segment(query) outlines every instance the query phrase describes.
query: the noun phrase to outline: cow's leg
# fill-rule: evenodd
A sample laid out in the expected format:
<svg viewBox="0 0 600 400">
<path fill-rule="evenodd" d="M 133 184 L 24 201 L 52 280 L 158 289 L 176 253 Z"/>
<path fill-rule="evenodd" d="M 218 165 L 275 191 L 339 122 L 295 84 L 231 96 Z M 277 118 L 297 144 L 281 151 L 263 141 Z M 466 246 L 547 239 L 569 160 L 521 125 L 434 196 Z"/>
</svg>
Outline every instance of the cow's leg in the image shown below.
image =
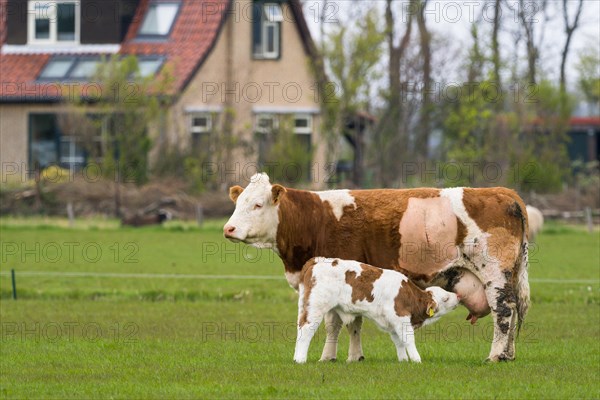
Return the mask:
<svg viewBox="0 0 600 400">
<path fill-rule="evenodd" d="M 514 345 L 517 311 L 515 290 L 512 285 L 512 274 L 509 270 L 501 272 L 499 267 L 494 274 L 493 279 L 489 280 L 485 290 L 486 296 L 491 308 L 494 327 L 494 331 L 492 347 L 487 361 L 506 361 L 514 359 Z M 486 268 L 495 268 L 492 264 Z"/>
<path fill-rule="evenodd" d="M 398 359 L 400 362 L 409 360 L 405 343 L 402 341 L 396 332 L 391 332 L 393 333 L 390 333 L 391 338 L 395 345 L 397 351 L 397 355 Z"/>
<path fill-rule="evenodd" d="M 348 324 L 347 328 L 350 335 L 349 348 L 348 357 L 347 362 L 361 361 L 365 359 L 364 358 L 361 342 L 361 337 L 360 337 L 362 325 L 362 316 L 357 316 L 354 321 Z"/>
<path fill-rule="evenodd" d="M 320 360 L 321 361 L 335 361 L 337 357 L 337 352 L 338 338 L 343 324 L 341 319 L 338 314 L 334 311 L 329 311 L 325 316 L 326 340 Z"/>
</svg>

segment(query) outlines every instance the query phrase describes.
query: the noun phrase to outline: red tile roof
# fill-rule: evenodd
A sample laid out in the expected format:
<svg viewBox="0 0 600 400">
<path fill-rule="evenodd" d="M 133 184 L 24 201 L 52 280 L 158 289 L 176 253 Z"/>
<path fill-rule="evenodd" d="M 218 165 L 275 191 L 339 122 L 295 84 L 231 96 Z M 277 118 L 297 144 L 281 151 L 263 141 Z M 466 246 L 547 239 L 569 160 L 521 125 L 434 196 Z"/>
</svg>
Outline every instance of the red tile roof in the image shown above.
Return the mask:
<svg viewBox="0 0 600 400">
<path fill-rule="evenodd" d="M 572 117 L 570 120 L 570 124 L 571 126 L 575 126 L 600 127 L 600 117 Z"/>
<path fill-rule="evenodd" d="M 124 54 L 145 55 L 163 55 L 167 57 L 167 63 L 171 64 L 173 77 L 175 78 L 174 88 L 176 91 L 184 88 L 204 59 L 208 55 L 218 36 L 221 27 L 225 20 L 226 13 L 230 4 L 229 0 L 190 0 L 182 2 L 175 24 L 168 39 L 164 41 L 140 41 L 136 37 L 144 16 L 148 8 L 149 0 L 141 0 L 120 52 Z"/>
<path fill-rule="evenodd" d="M 141 23 L 148 7 L 149 0 L 141 0 L 121 47 L 119 54 L 150 55 L 160 55 L 166 58 L 166 64 L 171 66 L 172 74 L 175 80 L 173 89 L 176 93 L 184 88 L 210 52 L 215 43 L 226 17 L 232 0 L 183 0 L 171 33 L 167 39 L 161 40 L 144 41 L 136 38 Z M 0 101 L 8 102 L 19 101 L 55 101 L 60 99 L 56 96 L 57 85 L 53 83 L 40 83 L 35 81 L 52 54 L 0 54 Z M 0 46 L 4 45 L 6 33 L 6 12 L 0 12 Z M 6 7 L 7 0 L 0 0 L 0 7 Z"/>
<path fill-rule="evenodd" d="M 160 55 L 165 57 L 175 79 L 173 92 L 177 93 L 184 89 L 210 53 L 212 48 L 229 13 L 229 9 L 235 0 L 182 0 L 182 4 L 169 37 L 163 40 L 141 40 L 136 37 L 149 4 L 150 0 L 141 0 L 137 8 L 135 15 L 124 40 L 121 44 L 120 54 L 147 55 Z M 31 54 L 0 54 L 0 102 L 21 102 L 56 101 L 61 100 L 57 93 L 62 89 L 55 83 L 42 83 L 35 81 L 52 54 Z M 322 65 L 302 12 L 301 0 L 288 0 L 293 15 L 306 52 L 313 58 L 317 67 L 318 79 L 325 79 Z M 0 0 L 0 48 L 4 45 L 6 38 L 6 8 L 7 0 Z"/>
</svg>

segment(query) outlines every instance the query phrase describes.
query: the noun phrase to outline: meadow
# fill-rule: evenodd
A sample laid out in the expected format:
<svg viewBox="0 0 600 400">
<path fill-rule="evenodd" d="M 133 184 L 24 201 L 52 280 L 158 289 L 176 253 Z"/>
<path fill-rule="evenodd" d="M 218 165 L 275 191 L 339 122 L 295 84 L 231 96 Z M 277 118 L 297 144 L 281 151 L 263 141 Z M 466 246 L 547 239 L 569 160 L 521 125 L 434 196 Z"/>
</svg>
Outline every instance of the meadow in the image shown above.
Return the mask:
<svg viewBox="0 0 600 400">
<path fill-rule="evenodd" d="M 434 398 L 600 398 L 600 233 L 590 234 L 577 227 L 549 224 L 530 251 L 532 305 L 517 343 L 517 361 L 510 363 L 483 363 L 489 351 L 492 329 L 489 316 L 472 326 L 465 319 L 467 312 L 463 307 L 417 333 L 416 340 L 423 364 L 398 363 L 390 338 L 367 320 L 363 330 L 364 362 L 346 364 L 348 334 L 342 332 L 337 362 L 318 363 L 325 335 L 322 327 L 313 341 L 306 366 L 293 364 L 297 296 L 284 279 L 282 263 L 275 254 L 224 241 L 221 231 L 223 221 L 208 221 L 202 229 L 191 224 L 171 222 L 162 227 L 123 229 L 111 220 L 79 221 L 71 228 L 65 220 L 0 218 L 0 397 L 5 398 Z M 10 270 L 15 269 L 18 299 L 12 300 Z"/>
</svg>

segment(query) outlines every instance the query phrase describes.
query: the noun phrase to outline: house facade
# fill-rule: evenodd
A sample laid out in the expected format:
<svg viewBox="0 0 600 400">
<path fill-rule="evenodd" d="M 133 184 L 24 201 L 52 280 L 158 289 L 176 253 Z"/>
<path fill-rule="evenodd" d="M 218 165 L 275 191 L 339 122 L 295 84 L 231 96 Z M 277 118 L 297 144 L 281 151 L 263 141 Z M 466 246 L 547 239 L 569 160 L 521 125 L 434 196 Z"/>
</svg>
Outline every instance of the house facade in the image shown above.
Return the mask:
<svg viewBox="0 0 600 400">
<path fill-rule="evenodd" d="M 56 0 L 0 0 L 3 18 L 0 22 L 0 155 L 3 166 L 3 183 L 17 169 L 20 175 L 35 168 L 56 164 L 66 168 L 78 168 L 90 161 L 88 155 L 91 143 L 102 149 L 102 132 L 92 136 L 79 134 L 78 127 L 59 123 L 65 112 L 65 96 L 100 90 L 91 79 L 101 60 L 112 55 L 137 57 L 141 76 L 157 77 L 169 70 L 174 82 L 169 89 L 167 116 L 147 129 L 155 147 L 150 152 L 151 162 L 160 158 L 165 145 L 211 154 L 211 136 L 227 134 L 246 145 L 231 148 L 226 158 L 212 159 L 206 167 L 213 173 L 226 174 L 227 181 L 242 181 L 255 170 L 261 169 L 270 135 L 285 123 L 293 133 L 297 143 L 312 155 L 311 171 L 302 173 L 316 175 L 326 168 L 320 116 L 320 101 L 315 69 L 317 55 L 298 0 Z"/>
</svg>

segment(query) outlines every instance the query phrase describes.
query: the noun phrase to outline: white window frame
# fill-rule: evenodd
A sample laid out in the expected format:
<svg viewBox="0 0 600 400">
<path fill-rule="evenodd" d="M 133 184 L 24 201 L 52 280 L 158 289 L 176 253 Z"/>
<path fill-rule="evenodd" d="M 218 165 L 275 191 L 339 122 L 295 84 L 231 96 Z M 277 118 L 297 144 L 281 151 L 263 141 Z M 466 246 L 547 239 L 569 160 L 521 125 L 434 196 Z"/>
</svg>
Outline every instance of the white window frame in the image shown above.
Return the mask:
<svg viewBox="0 0 600 400">
<path fill-rule="evenodd" d="M 312 128 L 312 115 L 308 114 L 294 114 L 294 129 L 294 133 L 299 134 L 312 134 L 313 129 Z M 298 119 L 305 119 L 307 122 L 306 127 L 296 127 L 295 125 L 295 121 Z"/>
<path fill-rule="evenodd" d="M 82 145 L 78 142 L 77 137 L 69 135 L 61 135 L 59 141 L 60 139 L 61 151 L 63 143 L 68 143 L 68 147 L 69 151 L 68 154 L 60 154 L 60 164 L 67 164 L 71 170 L 73 169 L 76 164 L 85 164 L 85 156 L 80 155 L 76 155 L 76 149 Z"/>
<path fill-rule="evenodd" d="M 165 38 L 169 37 L 172 32 L 181 10 L 182 4 L 178 2 L 174 1 L 164 1 L 158 0 L 156 1 L 151 1 L 141 22 L 138 32 L 138 38 Z M 145 23 L 149 15 L 150 9 L 153 7 L 159 7 L 162 5 L 167 5 L 176 7 L 175 13 L 172 20 L 166 33 L 146 33 L 142 32 Z M 159 10 L 156 10 L 158 16 Z"/>
<path fill-rule="evenodd" d="M 189 122 L 189 128 L 190 134 L 206 133 L 210 133 L 212 130 L 212 114 L 208 112 L 196 112 L 190 113 Z M 203 126 L 194 126 L 194 119 L 198 118 L 202 118 L 206 118 L 207 122 L 206 126 L 202 127 Z"/>
<path fill-rule="evenodd" d="M 37 45 L 76 45 L 80 43 L 80 0 L 28 0 L 28 19 L 27 23 L 28 39 L 28 44 Z M 58 26 L 57 21 L 57 17 L 58 4 L 62 4 L 65 3 L 75 4 L 75 25 L 74 40 L 70 41 L 57 41 L 57 32 Z M 35 24 L 37 12 L 36 9 L 36 5 L 48 5 L 49 33 L 49 39 L 37 39 L 35 36 Z"/>
<path fill-rule="evenodd" d="M 274 130 L 278 129 L 279 125 L 279 120 L 276 114 L 265 113 L 256 114 L 255 123 L 255 132 L 266 134 Z M 272 128 L 261 127 L 259 122 L 262 120 L 272 120 Z"/>
<path fill-rule="evenodd" d="M 267 21 L 272 22 L 281 22 L 284 20 L 283 15 L 283 11 L 280 4 L 274 3 L 265 3 L 263 6 L 263 13 Z"/>
<path fill-rule="evenodd" d="M 264 21 L 262 25 L 262 57 L 269 59 L 275 59 L 279 57 L 279 50 L 280 30 L 279 23 L 277 22 Z M 273 39 L 273 51 L 268 51 L 268 43 L 267 34 L 269 27 L 273 27 L 274 36 Z"/>
<path fill-rule="evenodd" d="M 262 5 L 261 26 L 261 41 L 255 52 L 254 57 L 261 59 L 276 59 L 280 57 L 280 52 L 281 32 L 282 28 L 281 24 L 284 20 L 283 15 L 283 11 L 280 4 L 276 3 L 266 3 Z M 267 32 L 271 27 L 273 30 L 273 50 L 268 52 L 268 45 Z"/>
</svg>

